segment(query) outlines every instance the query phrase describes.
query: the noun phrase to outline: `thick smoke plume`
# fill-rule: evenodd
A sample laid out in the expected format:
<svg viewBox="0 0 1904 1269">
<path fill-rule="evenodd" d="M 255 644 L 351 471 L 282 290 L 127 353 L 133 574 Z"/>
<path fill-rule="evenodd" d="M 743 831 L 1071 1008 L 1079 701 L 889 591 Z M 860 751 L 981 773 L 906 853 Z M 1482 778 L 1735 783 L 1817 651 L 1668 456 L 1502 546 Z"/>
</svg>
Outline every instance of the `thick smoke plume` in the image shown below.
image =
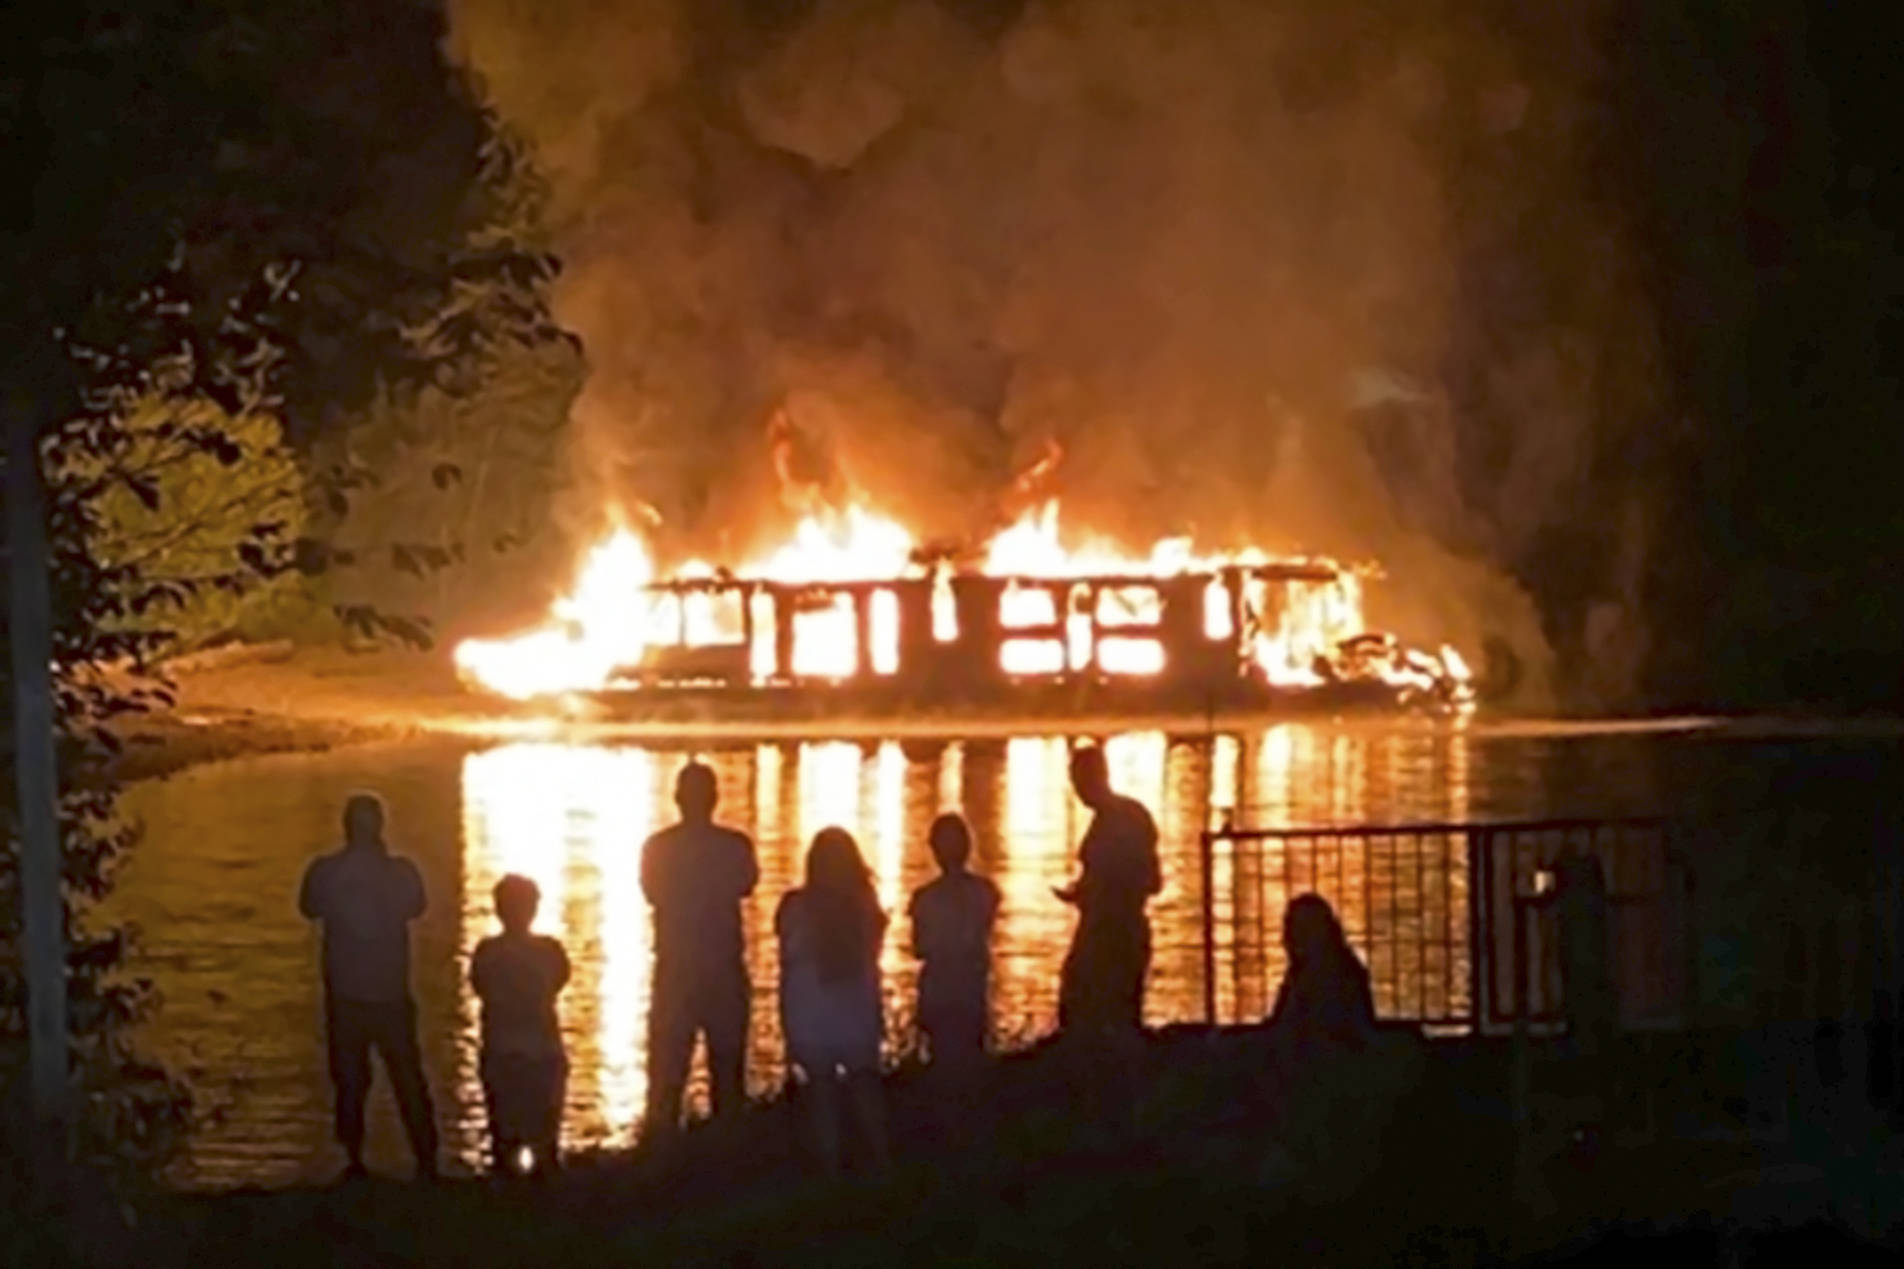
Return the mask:
<svg viewBox="0 0 1904 1269">
<path fill-rule="evenodd" d="M 831 477 L 932 538 L 967 539 L 990 528 L 1015 474 L 1058 443 L 1065 522 L 1143 544 L 1166 534 L 1383 561 L 1380 616 L 1415 637 L 1509 648 L 1536 693 L 1548 678 L 1547 628 L 1592 651 L 1616 682 L 1641 648 L 1630 617 L 1646 529 L 1599 477 L 1610 405 L 1601 332 L 1618 306 L 1617 250 L 1571 191 L 1570 108 L 1592 49 L 1587 16 L 1537 42 L 1548 61 L 1532 64 L 1476 4 L 1344 7 L 1274 0 L 452 0 L 451 47 L 506 124 L 528 140 L 551 184 L 553 228 L 566 265 L 557 312 L 584 341 L 591 374 L 577 409 L 579 462 L 602 479 L 601 500 L 652 503 L 678 550 L 741 551 L 781 514 L 769 421 L 792 425 L 835 467 Z M 1518 581 L 1565 526 L 1591 519 L 1600 578 L 1594 603 L 1541 613 Z M 1575 207 L 1582 234 L 1555 223 L 1555 249 L 1577 258 L 1567 289 L 1498 280 L 1489 254 L 1552 204 Z"/>
</svg>

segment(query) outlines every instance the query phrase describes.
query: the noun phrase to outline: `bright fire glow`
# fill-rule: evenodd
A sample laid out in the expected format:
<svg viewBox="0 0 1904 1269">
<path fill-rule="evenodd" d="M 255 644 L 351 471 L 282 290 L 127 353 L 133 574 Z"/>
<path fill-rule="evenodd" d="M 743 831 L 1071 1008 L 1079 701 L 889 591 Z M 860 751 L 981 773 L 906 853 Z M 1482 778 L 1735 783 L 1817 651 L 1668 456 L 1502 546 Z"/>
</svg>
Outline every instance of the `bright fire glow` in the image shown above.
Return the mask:
<svg viewBox="0 0 1904 1269">
<path fill-rule="evenodd" d="M 854 506 L 804 515 L 783 544 L 735 571 L 752 589 L 723 588 L 712 566 L 695 561 L 674 571 L 675 581 L 705 580 L 708 588 L 676 593 L 648 590 L 656 572 L 644 543 L 620 529 L 586 556 L 571 593 L 557 601 L 546 624 L 512 639 L 466 641 L 456 649 L 456 663 L 468 679 L 515 699 L 615 686 L 651 656 L 711 652 L 720 670 L 679 669 L 682 676 L 743 670 L 755 682 L 894 674 L 898 669 L 903 614 L 899 588 L 874 585 L 928 579 L 931 640 L 948 643 L 960 636 L 946 567 L 920 565 L 911 533 L 888 517 Z M 1000 667 L 1011 676 L 1082 674 L 1131 677 L 1160 675 L 1168 668 L 1167 647 L 1200 633 L 1210 644 L 1246 648 L 1250 670 L 1276 686 L 1314 686 L 1343 674 L 1429 691 L 1446 682 L 1465 694 L 1469 670 L 1451 646 L 1431 655 L 1365 631 L 1360 580 L 1354 572 L 1325 561 L 1273 561 L 1259 549 L 1200 554 L 1186 538 L 1163 539 L 1141 554 L 1100 539 L 1065 540 L 1055 502 L 1047 502 L 992 537 L 977 571 L 997 584 Z M 1198 617 L 1189 629 L 1165 629 L 1172 599 L 1193 605 Z M 1264 571 L 1276 563 L 1317 566 L 1285 577 Z M 841 584 L 860 586 L 852 592 L 800 589 Z"/>
<path fill-rule="evenodd" d="M 892 520 L 854 506 L 835 516 L 806 515 L 796 524 L 791 540 L 757 563 L 741 570 L 744 574 L 789 584 L 863 582 L 897 579 L 912 571 L 913 536 Z M 792 673 L 797 677 L 851 678 L 860 659 L 860 629 L 854 605 L 847 596 L 837 596 L 826 602 L 797 609 L 793 621 Z M 898 665 L 898 607 L 893 591 L 879 590 L 869 595 L 866 631 L 871 669 L 877 674 L 893 674 Z M 770 659 L 756 653 L 751 660 L 757 678 Z"/>
<path fill-rule="evenodd" d="M 614 532 L 586 556 L 571 592 L 555 601 L 549 623 L 514 638 L 466 640 L 456 646 L 454 658 L 459 669 L 497 692 L 519 699 L 561 692 L 599 688 L 611 682 L 618 667 L 638 663 L 646 648 L 654 617 L 652 602 L 643 589 L 653 578 L 653 566 L 645 544 L 625 527 Z"/>
<path fill-rule="evenodd" d="M 1096 634 L 1096 627 L 1131 626 L 1154 631 L 1161 614 L 1157 590 L 1138 585 L 1102 589 L 1096 595 L 1097 621 L 1093 622 L 1087 590 L 1076 579 L 1094 576 L 1166 579 L 1190 572 L 1207 573 L 1265 565 L 1268 555 L 1254 548 L 1224 553 L 1198 553 L 1187 538 L 1162 539 L 1142 556 L 1098 539 L 1067 547 L 1061 539 L 1056 501 L 1027 514 L 992 540 L 983 567 L 992 576 L 1073 582 L 1070 587 L 1014 584 L 1006 591 L 1001 616 L 1006 629 L 1047 630 L 1007 640 L 1003 646 L 1004 667 L 1013 674 L 1032 675 L 1083 669 L 1094 661 L 1105 674 L 1154 675 L 1166 668 L 1164 641 L 1156 633 Z M 1278 613 L 1266 585 L 1245 596 L 1254 665 L 1274 684 L 1311 685 L 1324 681 L 1313 665 L 1340 641 L 1363 631 L 1359 584 L 1352 572 L 1335 568 L 1333 581 L 1288 585 L 1289 598 Z M 1235 633 L 1234 583 L 1215 578 L 1206 585 L 1201 597 L 1203 634 L 1211 640 L 1229 640 Z M 1058 601 L 1066 605 L 1062 636 L 1056 634 Z"/>
</svg>

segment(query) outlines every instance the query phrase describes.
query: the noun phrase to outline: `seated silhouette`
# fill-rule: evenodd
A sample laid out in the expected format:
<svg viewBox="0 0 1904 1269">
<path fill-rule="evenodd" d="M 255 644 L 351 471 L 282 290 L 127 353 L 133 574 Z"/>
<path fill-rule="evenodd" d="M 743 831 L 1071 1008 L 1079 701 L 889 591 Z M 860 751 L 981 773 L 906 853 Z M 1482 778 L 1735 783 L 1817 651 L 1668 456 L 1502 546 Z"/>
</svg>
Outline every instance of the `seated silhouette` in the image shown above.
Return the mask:
<svg viewBox="0 0 1904 1269">
<path fill-rule="evenodd" d="M 1369 973 L 1349 945 L 1334 911 L 1321 896 L 1311 893 L 1298 896 L 1287 907 L 1284 919 L 1283 942 L 1289 965 L 1268 1019 L 1283 1048 L 1292 1055 L 1326 1049 L 1359 1049 L 1365 1046 L 1376 1026 Z"/>
<path fill-rule="evenodd" d="M 1418 1045 L 1405 1034 L 1378 1031 L 1369 973 L 1350 945 L 1334 912 L 1320 895 L 1306 893 L 1292 900 L 1285 912 L 1283 938 L 1289 965 L 1267 1023 L 1268 1053 L 1260 1097 L 1266 1100 L 1273 1141 L 1264 1165 L 1264 1180 L 1299 1184 L 1319 1194 L 1350 1191 L 1381 1161 L 1381 1140 L 1418 1069 Z"/>
</svg>

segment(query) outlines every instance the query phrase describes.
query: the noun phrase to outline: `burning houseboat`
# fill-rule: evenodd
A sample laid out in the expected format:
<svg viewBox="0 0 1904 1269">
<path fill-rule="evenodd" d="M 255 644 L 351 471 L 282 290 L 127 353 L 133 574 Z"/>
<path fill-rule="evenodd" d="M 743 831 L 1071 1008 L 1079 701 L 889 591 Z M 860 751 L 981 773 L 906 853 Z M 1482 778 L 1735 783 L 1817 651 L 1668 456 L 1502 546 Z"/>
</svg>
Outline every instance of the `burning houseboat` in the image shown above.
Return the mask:
<svg viewBox="0 0 1904 1269">
<path fill-rule="evenodd" d="M 1459 711 L 1473 698 L 1468 669 L 1452 646 L 1430 651 L 1364 627 L 1361 572 L 1328 559 L 1275 557 L 1256 550 L 1199 556 L 1182 540 L 1162 543 L 1147 556 L 1060 547 L 1053 504 L 1001 532 L 978 560 L 920 553 L 900 526 L 860 510 L 830 525 L 804 519 L 787 546 L 741 570 L 691 563 L 658 578 L 642 540 L 622 530 L 597 547 L 546 625 L 511 639 L 465 641 L 455 650 L 459 673 L 470 686 L 523 701 L 575 697 L 648 717 L 738 717 L 848 711 L 862 715 L 1009 713 L 1019 716 L 1137 712 L 1265 712 L 1358 708 Z"/>
</svg>

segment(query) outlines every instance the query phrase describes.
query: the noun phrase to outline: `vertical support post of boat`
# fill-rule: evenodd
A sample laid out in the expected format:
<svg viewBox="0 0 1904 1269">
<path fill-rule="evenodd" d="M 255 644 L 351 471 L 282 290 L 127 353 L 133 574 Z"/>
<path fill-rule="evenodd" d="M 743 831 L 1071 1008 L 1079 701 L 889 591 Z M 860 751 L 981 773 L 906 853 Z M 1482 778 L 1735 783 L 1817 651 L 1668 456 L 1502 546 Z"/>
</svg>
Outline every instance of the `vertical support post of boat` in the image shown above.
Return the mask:
<svg viewBox="0 0 1904 1269">
<path fill-rule="evenodd" d="M 872 675 L 874 666 L 871 615 L 873 592 L 868 586 L 856 585 L 849 591 L 854 613 L 855 637 L 855 656 L 851 676 L 856 681 Z"/>
<path fill-rule="evenodd" d="M 1214 890 L 1214 857 L 1216 834 L 1206 828 L 1200 835 L 1200 875 L 1202 963 L 1205 1022 L 1213 1029 L 1218 1025 L 1215 941 Z"/>
<path fill-rule="evenodd" d="M 791 681 L 795 679 L 794 641 L 794 623 L 797 591 L 787 586 L 773 585 L 768 588 L 773 600 L 775 631 L 774 629 L 775 673 L 784 680 Z"/>
<path fill-rule="evenodd" d="M 742 630 L 742 645 L 747 651 L 747 658 L 750 679 L 755 658 L 754 654 L 756 631 L 754 607 L 755 588 L 750 586 L 735 590 L 740 603 Z"/>
<path fill-rule="evenodd" d="M 29 402 L 17 395 L 7 402 L 5 487 L 7 507 L 8 587 L 7 637 L 11 659 L 14 766 L 18 812 L 20 887 L 26 975 L 30 1098 L 36 1147 L 56 1166 L 66 1160 L 69 1118 L 66 959 L 52 664 L 51 613 L 43 488 L 35 423 L 37 417 Z"/>
</svg>

